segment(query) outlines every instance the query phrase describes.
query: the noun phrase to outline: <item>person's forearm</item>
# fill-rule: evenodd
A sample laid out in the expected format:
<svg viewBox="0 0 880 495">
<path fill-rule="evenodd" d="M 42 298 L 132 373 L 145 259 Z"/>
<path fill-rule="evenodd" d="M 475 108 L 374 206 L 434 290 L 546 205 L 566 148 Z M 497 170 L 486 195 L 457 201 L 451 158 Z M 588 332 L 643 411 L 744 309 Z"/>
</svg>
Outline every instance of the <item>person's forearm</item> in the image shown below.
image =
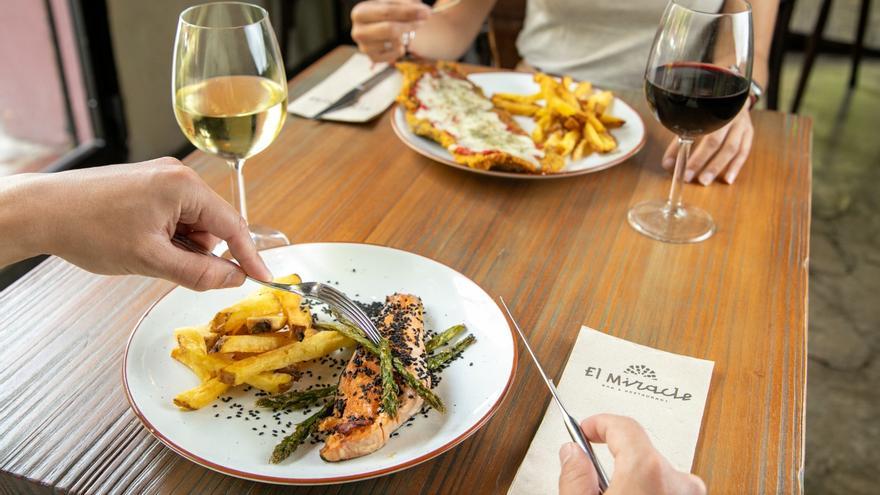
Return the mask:
<svg viewBox="0 0 880 495">
<path fill-rule="evenodd" d="M 410 47 L 411 51 L 418 56 L 434 59 L 454 60 L 460 58 L 471 45 L 496 1 L 494 0 L 465 0 L 445 11 L 430 16 L 416 32 L 416 36 Z M 436 2 L 440 5 L 448 2 Z"/>
<path fill-rule="evenodd" d="M 0 179 L 0 239 L 0 267 L 40 254 L 45 254 L 45 247 L 43 242 L 44 232 L 42 226 L 46 219 L 39 217 L 45 214 L 39 200 L 38 193 L 41 182 L 45 181 L 45 176 L 41 174 L 22 174 Z"/>
<path fill-rule="evenodd" d="M 768 63 L 770 50 L 775 27 L 775 23 L 779 4 L 779 0 L 751 0 L 754 31 L 754 51 L 752 79 L 762 87 L 766 89 L 769 78 L 769 68 Z"/>
</svg>

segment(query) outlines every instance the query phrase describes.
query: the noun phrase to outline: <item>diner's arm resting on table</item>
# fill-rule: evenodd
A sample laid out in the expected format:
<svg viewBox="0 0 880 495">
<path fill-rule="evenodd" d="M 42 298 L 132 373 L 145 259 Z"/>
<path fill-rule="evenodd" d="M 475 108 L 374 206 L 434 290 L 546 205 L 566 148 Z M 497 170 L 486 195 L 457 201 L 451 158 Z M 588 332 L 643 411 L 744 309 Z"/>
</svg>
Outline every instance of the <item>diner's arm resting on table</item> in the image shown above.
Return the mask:
<svg viewBox="0 0 880 495">
<path fill-rule="evenodd" d="M 705 186 L 712 184 L 718 178 L 729 184 L 733 184 L 740 172 L 750 152 L 754 135 L 754 129 L 750 114 L 749 102 L 732 121 L 722 128 L 699 139 L 692 147 L 685 171 L 685 181 L 690 182 L 695 179 Z M 768 61 L 778 8 L 780 0 L 750 0 L 753 16 L 754 45 L 752 79 L 765 89 L 769 71 Z M 678 138 L 673 138 L 663 157 L 662 166 L 668 170 L 672 170 L 679 147 Z"/>
<path fill-rule="evenodd" d="M 582 421 L 581 428 L 588 440 L 594 443 L 606 443 L 614 459 L 614 475 L 605 495 L 705 495 L 706 487 L 702 480 L 694 475 L 678 471 L 654 448 L 642 427 L 634 420 L 627 417 L 608 414 L 599 414 Z M 562 445 L 559 454 L 561 467 L 559 490 L 559 495 L 598 495 L 598 477 L 595 469 L 584 452 L 574 442 Z"/>
<path fill-rule="evenodd" d="M 171 243 L 172 235 L 183 234 L 209 248 L 225 239 L 232 254 L 249 275 L 265 280 L 271 279 L 271 275 L 259 256 L 250 237 L 246 223 L 232 207 L 204 183 L 196 172 L 171 157 L 141 163 L 109 166 L 50 174 L 22 174 L 0 179 L 0 267 L 40 254 L 54 254 L 92 272 L 111 275 L 138 274 L 167 279 L 196 290 L 242 285 L 245 275 L 241 269 L 226 261 L 188 252 Z"/>
</svg>

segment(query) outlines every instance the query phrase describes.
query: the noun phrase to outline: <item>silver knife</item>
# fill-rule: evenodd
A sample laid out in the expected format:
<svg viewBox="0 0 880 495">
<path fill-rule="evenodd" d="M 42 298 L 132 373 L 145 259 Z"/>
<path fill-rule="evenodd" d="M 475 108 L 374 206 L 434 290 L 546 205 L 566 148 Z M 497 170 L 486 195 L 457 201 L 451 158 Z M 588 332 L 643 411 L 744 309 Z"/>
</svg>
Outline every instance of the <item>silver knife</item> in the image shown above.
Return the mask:
<svg viewBox="0 0 880 495">
<path fill-rule="evenodd" d="M 374 87 L 397 70 L 394 65 L 390 65 L 361 83 L 314 116 L 313 119 L 319 119 L 326 114 L 352 105 L 356 103 L 362 95 Z"/>
<path fill-rule="evenodd" d="M 540 374 L 550 391 L 562 415 L 566 427 L 571 438 L 585 453 L 593 464 L 598 476 L 598 486 L 600 494 L 606 492 L 608 485 L 608 480 L 604 470 L 594 452 L 589 442 L 585 437 L 576 420 L 572 415 L 567 412 L 560 399 L 557 391 L 552 380 L 548 378 L 536 356 L 532 350 L 522 331 L 513 317 L 503 298 L 499 297 L 501 303 L 523 342 L 525 347 L 531 356 Z"/>
</svg>

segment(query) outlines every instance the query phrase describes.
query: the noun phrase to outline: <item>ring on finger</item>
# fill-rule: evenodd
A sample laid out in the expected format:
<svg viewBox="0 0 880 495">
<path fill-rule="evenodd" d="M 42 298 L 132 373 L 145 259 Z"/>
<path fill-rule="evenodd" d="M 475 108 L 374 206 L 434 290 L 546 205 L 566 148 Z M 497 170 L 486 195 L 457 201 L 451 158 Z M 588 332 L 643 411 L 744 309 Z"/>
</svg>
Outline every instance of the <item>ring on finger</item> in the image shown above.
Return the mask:
<svg viewBox="0 0 880 495">
<path fill-rule="evenodd" d="M 401 38 L 401 42 L 405 50 L 406 50 L 415 37 L 415 31 L 413 30 L 402 33 Z"/>
<path fill-rule="evenodd" d="M 389 40 L 385 40 L 383 44 L 383 51 L 388 52 L 389 50 L 390 52 L 393 47 L 393 45 L 391 41 Z"/>
</svg>

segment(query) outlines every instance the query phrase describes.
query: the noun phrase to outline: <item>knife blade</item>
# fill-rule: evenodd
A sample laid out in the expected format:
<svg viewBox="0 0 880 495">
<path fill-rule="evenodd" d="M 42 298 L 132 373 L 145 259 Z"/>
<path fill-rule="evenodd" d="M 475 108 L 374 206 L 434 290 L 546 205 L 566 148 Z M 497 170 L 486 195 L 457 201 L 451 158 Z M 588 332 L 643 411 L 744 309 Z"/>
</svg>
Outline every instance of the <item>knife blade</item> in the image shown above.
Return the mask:
<svg viewBox="0 0 880 495">
<path fill-rule="evenodd" d="M 362 95 L 377 85 L 397 70 L 393 65 L 389 66 L 364 81 L 322 110 L 311 118 L 319 119 L 326 114 L 352 105 L 356 103 Z"/>
<path fill-rule="evenodd" d="M 598 488 L 600 494 L 604 493 L 608 487 L 608 478 L 598 458 L 595 454 L 591 445 L 581 430 L 577 421 L 566 409 L 563 405 L 553 381 L 546 374 L 523 333 L 506 304 L 503 298 L 499 297 L 499 299 L 513 325 L 520 337 L 526 349 L 531 356 L 533 361 L 543 380 L 550 391 L 552 396 L 560 411 L 567 430 L 571 438 L 585 453 L 593 465 L 597 473 Z"/>
</svg>

